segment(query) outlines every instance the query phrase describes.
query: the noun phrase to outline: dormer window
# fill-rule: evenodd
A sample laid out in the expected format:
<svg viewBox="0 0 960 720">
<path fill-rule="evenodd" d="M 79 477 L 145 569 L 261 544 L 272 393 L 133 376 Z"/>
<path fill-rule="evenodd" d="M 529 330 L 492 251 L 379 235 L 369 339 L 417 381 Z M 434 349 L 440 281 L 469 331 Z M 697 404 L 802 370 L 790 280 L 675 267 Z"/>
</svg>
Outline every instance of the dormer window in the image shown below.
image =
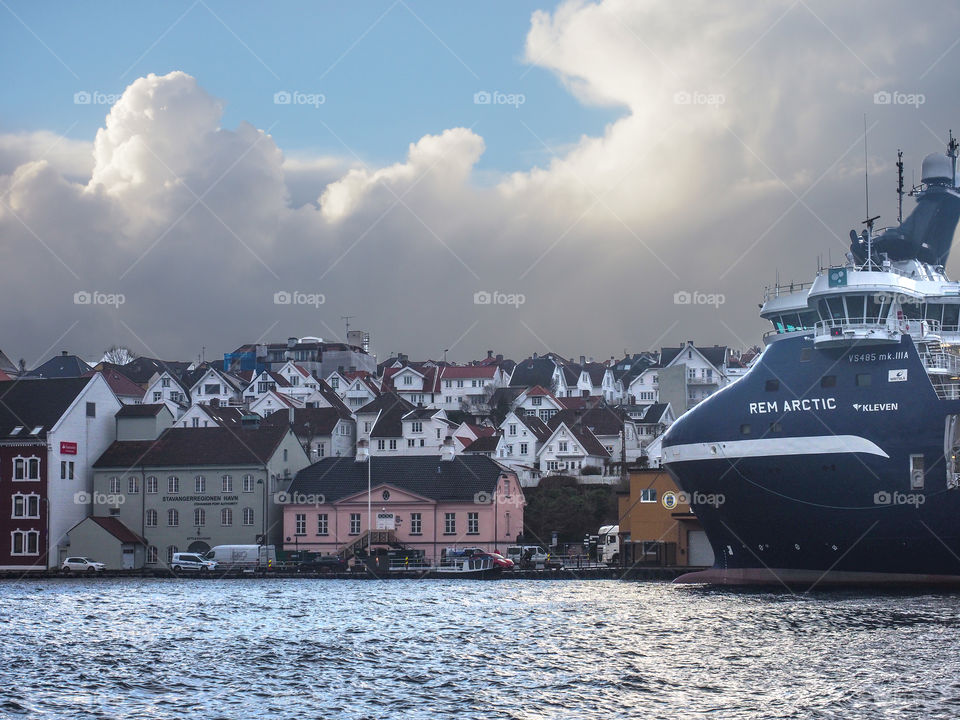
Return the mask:
<svg viewBox="0 0 960 720">
<path fill-rule="evenodd" d="M 32 430 L 30 434 L 33 436 L 37 436 L 42 430 L 42 426 L 37 426 L 32 429 Z"/>
<path fill-rule="evenodd" d="M 10 434 L 12 437 L 21 433 L 23 429 L 23 426 L 19 426 L 14 427 Z"/>
</svg>

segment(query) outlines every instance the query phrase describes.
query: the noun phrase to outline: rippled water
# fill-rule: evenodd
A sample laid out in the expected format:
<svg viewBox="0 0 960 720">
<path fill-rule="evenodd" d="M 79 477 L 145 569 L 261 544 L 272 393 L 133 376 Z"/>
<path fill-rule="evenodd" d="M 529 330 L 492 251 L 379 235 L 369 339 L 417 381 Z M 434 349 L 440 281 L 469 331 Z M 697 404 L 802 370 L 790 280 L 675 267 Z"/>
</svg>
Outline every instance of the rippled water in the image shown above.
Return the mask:
<svg viewBox="0 0 960 720">
<path fill-rule="evenodd" d="M 96 579 L 0 583 L 0 716 L 39 718 L 512 718 L 804 718 L 959 717 L 960 710 L 960 598 L 954 595 L 775 594 L 608 581 L 411 581 L 221 580 L 203 581 Z"/>
</svg>

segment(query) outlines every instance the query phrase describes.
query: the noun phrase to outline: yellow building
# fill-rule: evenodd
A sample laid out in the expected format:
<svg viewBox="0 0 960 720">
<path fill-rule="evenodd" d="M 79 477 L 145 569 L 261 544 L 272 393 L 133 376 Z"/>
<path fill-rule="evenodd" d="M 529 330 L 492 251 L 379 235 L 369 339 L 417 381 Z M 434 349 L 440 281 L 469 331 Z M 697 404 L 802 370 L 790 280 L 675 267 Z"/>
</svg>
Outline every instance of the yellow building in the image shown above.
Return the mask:
<svg viewBox="0 0 960 720">
<path fill-rule="evenodd" d="M 702 527 L 667 471 L 662 469 L 639 469 L 630 471 L 629 492 L 622 492 L 619 498 L 620 535 L 623 540 L 624 559 L 627 565 L 635 564 L 673 566 L 712 566 L 714 561 L 713 553 Z"/>
</svg>

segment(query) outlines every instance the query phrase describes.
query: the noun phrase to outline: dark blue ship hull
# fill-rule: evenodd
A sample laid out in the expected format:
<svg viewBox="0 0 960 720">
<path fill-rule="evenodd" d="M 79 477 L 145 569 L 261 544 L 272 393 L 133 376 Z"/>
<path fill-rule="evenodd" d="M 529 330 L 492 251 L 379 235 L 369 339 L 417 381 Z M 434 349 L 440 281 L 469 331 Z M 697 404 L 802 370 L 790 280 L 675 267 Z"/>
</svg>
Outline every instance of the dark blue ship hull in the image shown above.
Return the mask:
<svg viewBox="0 0 960 720">
<path fill-rule="evenodd" d="M 811 337 L 784 338 L 770 345 L 750 372 L 680 417 L 663 438 L 663 463 L 688 497 L 714 549 L 715 568 L 683 578 L 692 582 L 812 584 L 841 583 L 960 583 L 960 490 L 950 486 L 948 472 L 946 419 L 960 412 L 960 401 L 939 399 L 911 339 L 905 335 L 900 344 L 816 349 Z"/>
</svg>

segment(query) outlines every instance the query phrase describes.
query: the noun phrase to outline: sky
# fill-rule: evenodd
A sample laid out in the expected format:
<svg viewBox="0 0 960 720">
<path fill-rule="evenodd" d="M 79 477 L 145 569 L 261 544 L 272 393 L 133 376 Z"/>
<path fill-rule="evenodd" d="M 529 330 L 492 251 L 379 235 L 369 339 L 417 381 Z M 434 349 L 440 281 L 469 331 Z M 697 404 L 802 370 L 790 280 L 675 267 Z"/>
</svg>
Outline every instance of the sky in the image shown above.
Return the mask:
<svg viewBox="0 0 960 720">
<path fill-rule="evenodd" d="M 93 360 L 114 343 L 162 359 L 216 358 L 242 344 L 306 336 L 343 340 L 345 322 L 371 333 L 373 352 L 467 361 L 492 350 L 519 359 L 537 351 L 601 359 L 686 341 L 744 348 L 758 343 L 765 326 L 756 311 L 773 279 L 810 281 L 819 264 L 840 261 L 864 214 L 864 162 L 870 182 L 870 209 L 884 225 L 896 223 L 896 150 L 903 149 L 908 184 L 927 153 L 942 152 L 957 118 L 960 7 L 945 0 L 910 6 L 894 2 L 644 2 L 621 0 L 464 4 L 407 0 L 361 3 L 39 3 L 2 0 L 0 15 L 0 240 L 3 248 L 0 350 L 33 366 L 64 349 Z"/>
</svg>

